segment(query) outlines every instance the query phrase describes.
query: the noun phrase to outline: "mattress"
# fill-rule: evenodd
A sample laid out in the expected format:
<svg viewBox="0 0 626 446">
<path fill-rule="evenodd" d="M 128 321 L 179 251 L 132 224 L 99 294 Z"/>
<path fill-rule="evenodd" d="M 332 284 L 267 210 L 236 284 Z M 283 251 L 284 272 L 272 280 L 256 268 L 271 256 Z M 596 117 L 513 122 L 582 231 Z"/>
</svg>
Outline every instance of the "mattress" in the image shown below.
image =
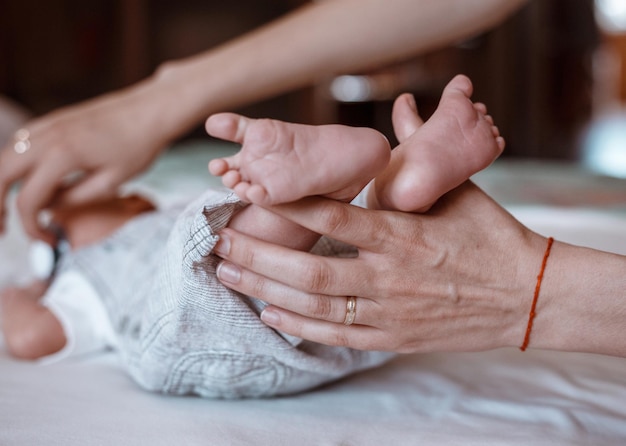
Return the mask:
<svg viewBox="0 0 626 446">
<path fill-rule="evenodd" d="M 502 349 L 477 353 L 442 353 L 403 355 L 380 368 L 363 372 L 307 393 L 287 397 L 230 401 L 156 395 L 141 390 L 126 376 L 113 352 L 46 365 L 12 360 L 0 345 L 0 445 L 214 445 L 609 445 L 626 444 L 626 359 L 588 354 Z M 595 176 L 575 166 L 561 164 L 498 162 L 474 179 L 528 226 L 540 232 L 570 242 L 626 254 L 626 183 Z M 148 173 L 129 184 L 127 189 L 143 192 L 162 204 L 178 200 L 218 183 L 206 173 L 206 163 L 213 157 L 232 153 L 233 146 L 203 141 L 171 149 Z M 25 253 L 27 242 L 12 211 L 7 234 L 0 239 L 0 286 L 30 280 Z"/>
</svg>

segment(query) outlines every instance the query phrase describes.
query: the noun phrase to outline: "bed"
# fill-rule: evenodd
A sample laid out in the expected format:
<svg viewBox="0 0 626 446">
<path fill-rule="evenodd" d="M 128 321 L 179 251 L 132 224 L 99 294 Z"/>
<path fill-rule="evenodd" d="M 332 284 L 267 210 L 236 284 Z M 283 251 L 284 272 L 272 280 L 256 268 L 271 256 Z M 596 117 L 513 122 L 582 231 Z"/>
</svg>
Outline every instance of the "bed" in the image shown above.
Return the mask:
<svg viewBox="0 0 626 446">
<path fill-rule="evenodd" d="M 10 359 L 0 344 L 0 445 L 199 445 L 601 445 L 626 444 L 626 359 L 594 355 L 505 349 L 469 354 L 460 353 L 403 355 L 380 368 L 363 372 L 305 394 L 271 399 L 229 401 L 155 395 L 140 390 L 123 372 L 113 352 L 44 366 Z M 508 207 L 511 212 L 535 230 L 558 239 L 626 254 L 626 182 L 593 175 L 579 167 L 553 163 L 501 161 L 475 177 L 475 181 Z M 151 171 L 127 186 L 163 203 L 175 201 L 217 182 L 206 174 L 206 164 L 212 157 L 232 152 L 233 146 L 204 141 L 171 149 Z M 0 239 L 0 286 L 29 280 L 25 249 L 27 242 L 12 212 L 7 234 Z"/>
</svg>

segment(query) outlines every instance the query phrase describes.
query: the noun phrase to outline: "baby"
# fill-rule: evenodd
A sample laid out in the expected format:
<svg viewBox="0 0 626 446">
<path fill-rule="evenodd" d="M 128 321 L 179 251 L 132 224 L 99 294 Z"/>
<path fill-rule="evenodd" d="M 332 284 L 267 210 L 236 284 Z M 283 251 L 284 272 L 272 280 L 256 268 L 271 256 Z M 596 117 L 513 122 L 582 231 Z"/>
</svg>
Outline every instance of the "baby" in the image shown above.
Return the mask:
<svg viewBox="0 0 626 446">
<path fill-rule="evenodd" d="M 465 76 L 456 76 L 445 89 L 437 111 L 423 124 L 409 95 L 398 97 L 393 112 L 394 127 L 402 143 L 391 152 L 387 139 L 375 130 L 342 126 L 308 126 L 268 120 L 256 120 L 229 113 L 214 115 L 206 121 L 207 132 L 216 137 L 240 143 L 241 149 L 235 156 L 211 161 L 208 169 L 235 192 L 210 190 L 183 209 L 156 210 L 142 197 L 128 197 L 53 215 L 54 222 L 63 229 L 71 250 L 62 256 L 50 282 L 39 282 L 26 289 L 7 289 L 2 294 L 2 328 L 9 352 L 22 359 L 50 358 L 111 347 L 116 349 L 130 375 L 145 389 L 170 394 L 228 398 L 271 396 L 304 391 L 391 359 L 391 353 L 362 351 L 321 345 L 276 332 L 262 323 L 258 317 L 265 304 L 254 298 L 242 296 L 220 285 L 214 270 L 219 261 L 212 253 L 219 230 L 226 226 L 270 242 L 331 256 L 355 255 L 352 248 L 324 238 L 275 215 L 267 207 L 317 194 L 348 203 L 375 177 L 374 183 L 361 198 L 375 208 L 425 211 L 437 198 L 492 162 L 505 146 L 484 105 L 471 102 L 472 84 Z"/>
</svg>

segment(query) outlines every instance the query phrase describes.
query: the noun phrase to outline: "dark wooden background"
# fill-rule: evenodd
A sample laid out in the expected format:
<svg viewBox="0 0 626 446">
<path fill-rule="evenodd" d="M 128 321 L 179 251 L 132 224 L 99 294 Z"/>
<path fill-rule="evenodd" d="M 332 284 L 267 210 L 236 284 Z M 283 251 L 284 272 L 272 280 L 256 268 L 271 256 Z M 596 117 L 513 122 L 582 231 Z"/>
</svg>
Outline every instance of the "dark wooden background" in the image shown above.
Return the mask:
<svg viewBox="0 0 626 446">
<path fill-rule="evenodd" d="M 319 123 L 335 121 L 376 127 L 391 137 L 390 114 L 392 100 L 401 90 L 414 92 L 423 115 L 431 113 L 446 82 L 456 73 L 467 73 L 475 82 L 475 98 L 487 104 L 508 142 L 505 156 L 576 159 L 580 132 L 592 117 L 592 58 L 599 41 L 593 13 L 593 0 L 533 0 L 521 11 L 494 30 L 455 45 L 373 73 L 353 73 L 394 82 L 382 96 L 355 103 L 338 102 L 329 92 L 330 81 L 240 110 L 256 116 L 267 116 L 301 122 Z M 263 2 L 244 0 L 234 2 L 186 0 L 0 0 L 0 93 L 12 98 L 37 114 L 130 84 L 149 74 L 163 61 L 195 53 L 253 28 L 304 3 L 300 0 Z M 202 132 L 199 128 L 189 136 L 199 136 Z"/>
</svg>

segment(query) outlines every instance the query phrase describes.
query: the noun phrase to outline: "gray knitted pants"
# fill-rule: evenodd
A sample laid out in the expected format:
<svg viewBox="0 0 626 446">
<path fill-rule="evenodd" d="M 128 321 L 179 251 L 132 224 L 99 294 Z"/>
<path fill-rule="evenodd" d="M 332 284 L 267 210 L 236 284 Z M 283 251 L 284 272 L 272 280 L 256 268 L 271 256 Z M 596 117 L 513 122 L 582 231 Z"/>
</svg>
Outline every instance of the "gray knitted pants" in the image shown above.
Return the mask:
<svg viewBox="0 0 626 446">
<path fill-rule="evenodd" d="M 259 318 L 264 302 L 243 296 L 224 287 L 216 278 L 215 271 L 218 259 L 211 254 L 218 237 L 214 234 L 226 225 L 233 213 L 243 205 L 235 197 L 218 191 L 209 191 L 184 209 L 154 212 L 136 218 L 102 243 L 77 251 L 64 260 L 62 268 L 75 268 L 90 281 L 101 296 L 118 339 L 118 349 L 130 375 L 145 389 L 170 394 L 193 394 L 207 397 L 228 398 L 273 396 L 303 391 L 340 378 L 356 371 L 377 366 L 392 357 L 391 353 L 361 351 L 313 343 L 279 333 L 264 324 Z M 343 245 L 322 239 L 313 251 L 323 255 L 350 255 L 352 250 Z"/>
</svg>

